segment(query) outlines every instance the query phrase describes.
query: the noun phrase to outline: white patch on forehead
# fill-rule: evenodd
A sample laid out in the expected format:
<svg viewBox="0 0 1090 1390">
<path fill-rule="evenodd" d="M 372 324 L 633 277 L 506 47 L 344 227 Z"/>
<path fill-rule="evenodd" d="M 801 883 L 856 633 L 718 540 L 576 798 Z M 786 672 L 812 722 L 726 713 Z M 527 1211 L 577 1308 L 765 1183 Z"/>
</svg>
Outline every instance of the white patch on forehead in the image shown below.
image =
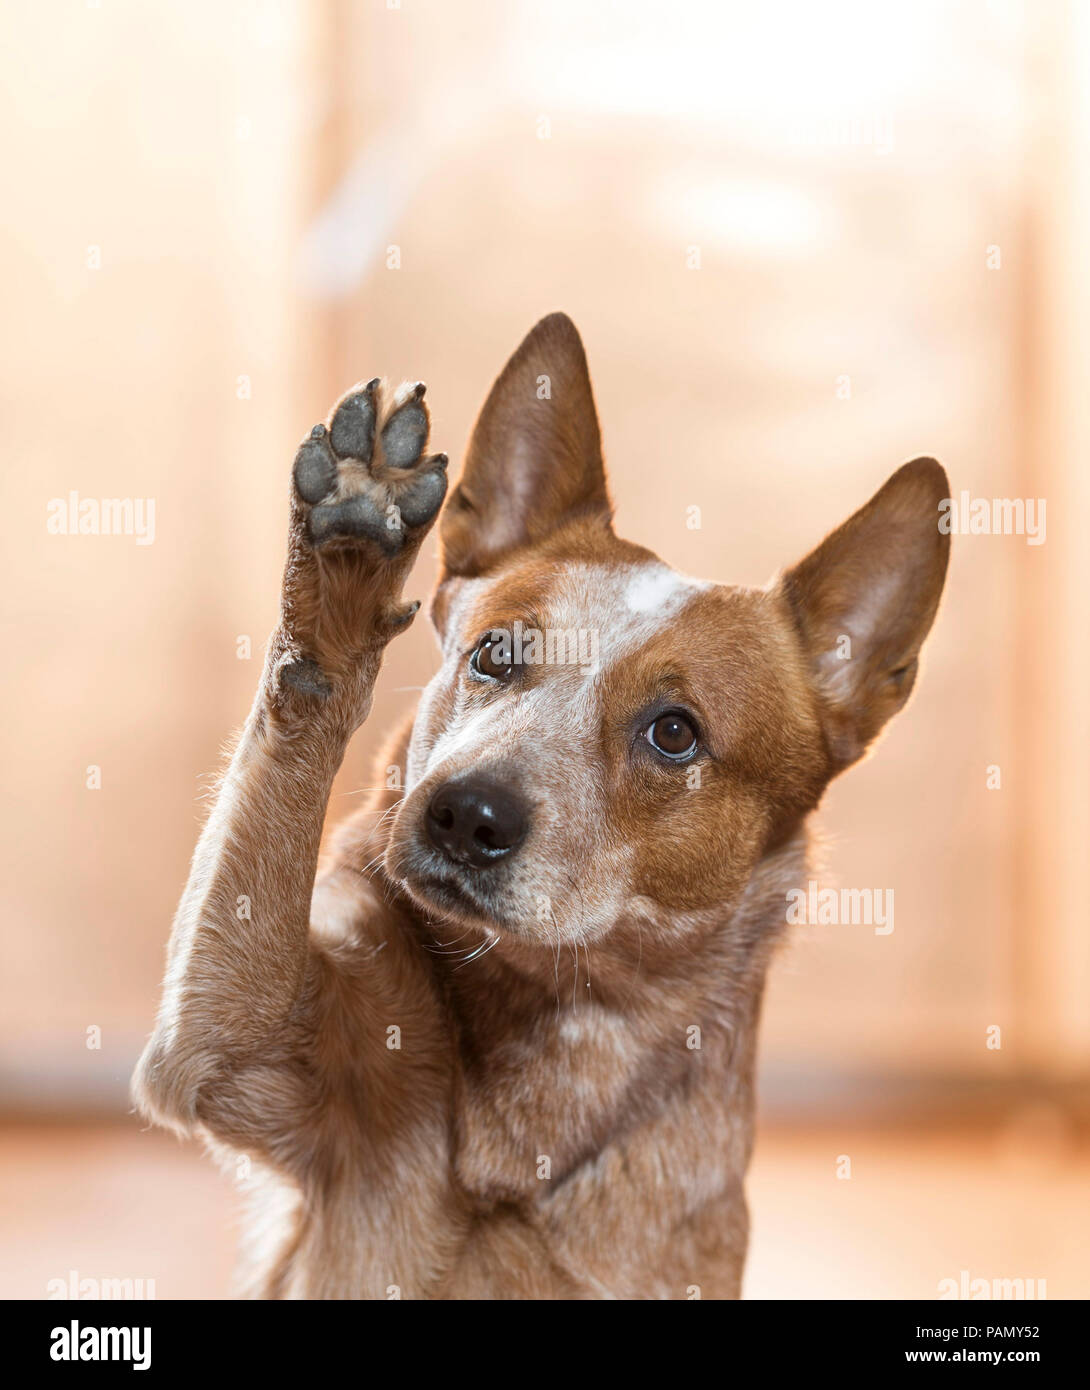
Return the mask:
<svg viewBox="0 0 1090 1390">
<path fill-rule="evenodd" d="M 650 561 L 635 568 L 612 570 L 601 567 L 587 567 L 573 570 L 571 580 L 578 584 L 581 603 L 585 613 L 580 625 L 593 625 L 599 632 L 599 670 L 641 647 L 667 626 L 694 597 L 714 587 L 711 583 L 692 579 L 678 573 L 659 561 Z"/>
<path fill-rule="evenodd" d="M 685 601 L 701 586 L 663 565 L 647 564 L 629 577 L 623 596 L 624 605 L 634 614 L 665 614 L 673 610 L 679 598 Z"/>
</svg>

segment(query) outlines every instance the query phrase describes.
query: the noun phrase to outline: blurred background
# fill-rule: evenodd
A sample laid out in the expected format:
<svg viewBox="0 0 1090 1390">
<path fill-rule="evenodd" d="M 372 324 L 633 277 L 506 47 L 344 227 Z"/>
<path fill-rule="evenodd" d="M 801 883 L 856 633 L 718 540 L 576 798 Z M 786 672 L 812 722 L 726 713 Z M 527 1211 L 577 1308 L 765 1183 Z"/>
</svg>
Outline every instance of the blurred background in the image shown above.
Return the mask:
<svg viewBox="0 0 1090 1390">
<path fill-rule="evenodd" d="M 52 1278 L 153 1278 L 158 1298 L 227 1295 L 239 1196 L 195 1145 L 145 1130 L 130 1112 L 126 1085 L 156 1008 L 166 939 L 224 739 L 247 715 L 277 603 L 290 465 L 297 441 L 349 383 L 377 374 L 427 380 L 435 446 L 458 458 L 485 391 L 522 336 L 543 313 L 564 308 L 582 330 L 595 383 L 621 532 L 693 575 L 756 585 L 804 553 L 910 457 L 930 452 L 973 497 L 1047 499 L 1045 544 L 1014 534 L 956 536 L 947 591 L 915 696 L 874 757 L 832 788 L 820 817 L 828 884 L 894 890 L 895 928 L 796 926 L 773 970 L 762 1038 L 761 1122 L 751 1179 L 750 1297 L 935 1297 L 947 1277 L 1046 1279 L 1050 1298 L 1089 1294 L 1090 927 L 1083 899 L 1089 830 L 1090 406 L 1084 380 L 1090 344 L 1090 10 L 1076 0 L 879 4 L 608 3 L 604 0 L 205 0 L 151 7 L 134 0 L 4 3 L 0 252 L 4 543 L 3 914 L 0 924 L 0 1295 L 43 1298 Z M 354 741 L 330 807 L 334 821 L 358 805 L 378 741 L 434 670 L 435 646 L 423 621 L 389 651 L 370 723 Z M 153 534 L 63 534 L 72 499 L 126 499 Z M 408 593 L 426 594 L 436 565 L 430 541 Z"/>
</svg>

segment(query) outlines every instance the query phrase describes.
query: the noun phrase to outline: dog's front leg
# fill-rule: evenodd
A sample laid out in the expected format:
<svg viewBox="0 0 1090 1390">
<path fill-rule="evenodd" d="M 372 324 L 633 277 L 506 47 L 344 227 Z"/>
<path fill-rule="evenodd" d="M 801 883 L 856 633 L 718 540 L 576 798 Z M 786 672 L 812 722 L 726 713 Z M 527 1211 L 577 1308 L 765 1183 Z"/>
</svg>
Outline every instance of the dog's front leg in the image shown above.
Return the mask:
<svg viewBox="0 0 1090 1390">
<path fill-rule="evenodd" d="M 273 635 L 257 696 L 197 848 L 173 929 L 159 1020 L 134 1076 L 134 1097 L 146 1115 L 184 1131 L 207 1116 L 209 1094 L 241 1068 L 282 1060 L 297 1079 L 307 1060 L 291 1057 L 290 1040 L 306 1034 L 299 1006 L 308 964 L 310 906 L 322 827 L 331 785 L 350 737 L 369 712 L 373 687 L 386 643 L 410 623 L 419 605 L 401 602 L 402 583 L 446 493 L 445 455 L 423 457 L 429 427 L 422 386 L 401 388 L 385 412 L 378 381 L 349 392 L 300 447 L 294 466 L 290 529 L 279 624 Z"/>
</svg>

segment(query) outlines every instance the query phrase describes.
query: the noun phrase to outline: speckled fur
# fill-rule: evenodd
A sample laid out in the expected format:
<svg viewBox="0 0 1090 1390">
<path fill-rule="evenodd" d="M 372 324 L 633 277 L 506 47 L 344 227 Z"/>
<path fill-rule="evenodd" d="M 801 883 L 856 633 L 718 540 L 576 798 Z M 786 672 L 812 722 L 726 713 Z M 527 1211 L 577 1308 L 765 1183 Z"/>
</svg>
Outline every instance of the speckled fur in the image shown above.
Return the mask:
<svg viewBox="0 0 1090 1390">
<path fill-rule="evenodd" d="M 405 787 L 383 793 L 339 831 L 330 864 L 314 881 L 328 793 L 350 736 L 367 715 L 384 645 L 413 618 L 399 590 L 430 520 L 417 518 L 389 544 L 344 527 L 328 547 L 295 496 L 282 610 L 258 694 L 198 848 L 174 929 L 159 1021 L 133 1081 L 142 1112 L 182 1133 L 200 1132 L 239 1174 L 252 1211 L 239 1287 L 253 1296 L 342 1298 L 736 1298 L 748 1239 L 743 1182 L 752 1144 L 755 1039 L 766 966 L 784 927 L 787 891 L 806 879 L 806 818 L 831 778 L 856 759 L 908 695 L 943 584 L 947 546 L 935 523 L 946 475 L 929 459 L 908 465 L 807 559 L 760 592 L 691 582 L 613 534 L 590 380 L 575 327 L 553 314 L 528 336 L 491 391 L 442 522 L 443 570 L 432 608 L 444 659 L 415 716 L 379 761 L 406 769 Z M 520 852 L 452 904 L 430 885 L 437 858 L 421 828 L 429 795 L 447 778 L 482 766 L 513 781 L 533 806 L 532 834 Z M 599 665 L 526 668 L 512 689 L 467 682 L 465 657 L 483 631 L 514 620 L 602 631 Z M 361 492 L 387 506 L 390 466 L 305 456 L 296 476 L 317 507 Z M 416 389 L 393 400 L 415 412 L 391 426 L 355 389 L 360 406 L 335 438 L 386 440 L 402 470 L 423 450 L 427 423 Z M 655 755 L 641 729 L 664 699 L 693 711 L 700 724 L 699 781 Z M 850 662 L 833 655 L 844 633 L 854 640 Z"/>
</svg>

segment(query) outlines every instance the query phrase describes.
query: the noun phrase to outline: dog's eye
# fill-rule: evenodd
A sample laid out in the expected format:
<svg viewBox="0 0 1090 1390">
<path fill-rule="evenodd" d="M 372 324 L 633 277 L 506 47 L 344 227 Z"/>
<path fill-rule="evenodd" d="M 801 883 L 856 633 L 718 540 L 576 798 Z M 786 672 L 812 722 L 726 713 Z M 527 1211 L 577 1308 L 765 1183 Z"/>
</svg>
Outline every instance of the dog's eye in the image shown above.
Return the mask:
<svg viewBox="0 0 1090 1390">
<path fill-rule="evenodd" d="M 504 643 L 500 637 L 489 637 L 482 640 L 471 654 L 469 662 L 471 672 L 479 678 L 501 681 L 507 680 L 512 673 L 513 667 Z"/>
<path fill-rule="evenodd" d="M 659 717 L 646 731 L 645 737 L 657 751 L 674 760 L 682 760 L 692 755 L 696 747 L 696 733 L 689 721 L 682 715 L 677 713 L 668 713 Z"/>
</svg>

